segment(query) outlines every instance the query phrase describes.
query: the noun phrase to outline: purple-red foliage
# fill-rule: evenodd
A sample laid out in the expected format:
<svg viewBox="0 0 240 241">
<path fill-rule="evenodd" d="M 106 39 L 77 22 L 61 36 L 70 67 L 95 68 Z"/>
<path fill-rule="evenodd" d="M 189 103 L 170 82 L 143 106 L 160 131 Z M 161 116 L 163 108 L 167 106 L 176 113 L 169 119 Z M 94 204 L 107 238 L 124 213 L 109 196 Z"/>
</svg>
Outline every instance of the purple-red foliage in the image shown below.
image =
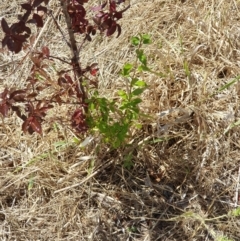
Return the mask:
<svg viewBox="0 0 240 241">
<path fill-rule="evenodd" d="M 48 46 L 43 46 L 41 51 L 34 51 L 30 49 L 28 53 L 33 64 L 31 68 L 30 74 L 27 79 L 27 86 L 23 89 L 9 89 L 6 87 L 0 95 L 0 112 L 5 118 L 10 111 L 15 112 L 19 118 L 23 119 L 22 130 L 31 134 L 35 132 L 42 134 L 42 124 L 48 110 L 54 107 L 54 104 L 70 104 L 79 106 L 69 117 L 71 126 L 76 132 L 81 133 L 88 130 L 87 120 L 88 109 L 87 100 L 88 89 L 84 88 L 82 83 L 83 79 L 89 79 L 89 87 L 97 88 L 97 64 L 93 63 L 83 68 L 78 62 L 74 62 L 75 58 L 68 62 L 58 57 L 51 56 Z M 131 6 L 117 12 L 117 6 L 126 0 L 109 0 L 99 6 L 90 9 L 94 12 L 94 16 L 90 21 L 87 17 L 87 12 L 84 5 L 89 0 L 69 0 L 67 7 L 67 11 L 71 21 L 71 28 L 75 34 L 85 34 L 83 44 L 86 40 L 91 41 L 93 36 L 99 31 L 101 33 L 106 33 L 106 36 L 112 36 L 117 30 L 117 38 L 121 33 L 121 26 L 116 22 L 122 18 L 122 14 Z M 2 48 L 7 47 L 10 52 L 18 53 L 32 44 L 32 43 L 27 44 L 28 40 L 31 35 L 31 30 L 28 24 L 34 24 L 39 28 L 44 26 L 45 15 L 50 12 L 47 6 L 49 0 L 30 0 L 26 3 L 20 5 L 25 12 L 22 16 L 19 21 L 9 26 L 6 20 L 2 17 L 1 26 L 5 35 L 2 41 Z M 70 70 L 59 71 L 59 76 L 57 80 L 52 80 L 46 70 L 50 62 L 54 62 L 55 58 L 70 65 Z M 40 93 L 52 86 L 52 91 L 47 98 L 40 98 Z M 88 73 L 96 79 L 90 79 L 86 74 Z M 39 81 L 39 75 L 46 81 Z M 72 72 L 73 77 L 67 72 Z M 108 6 L 108 10 L 104 9 Z"/>
</svg>

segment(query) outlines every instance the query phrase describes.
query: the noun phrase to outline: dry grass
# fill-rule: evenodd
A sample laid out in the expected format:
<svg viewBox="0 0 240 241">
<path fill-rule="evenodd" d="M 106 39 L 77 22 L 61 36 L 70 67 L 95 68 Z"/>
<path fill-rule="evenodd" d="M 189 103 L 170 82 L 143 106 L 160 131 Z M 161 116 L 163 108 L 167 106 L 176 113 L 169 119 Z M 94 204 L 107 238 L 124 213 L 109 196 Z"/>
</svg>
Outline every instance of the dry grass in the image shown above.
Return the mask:
<svg viewBox="0 0 240 241">
<path fill-rule="evenodd" d="M 115 151 L 109 151 L 96 137 L 84 148 L 73 142 L 74 134 L 64 125 L 49 129 L 46 124 L 43 137 L 23 135 L 20 128 L 21 122 L 15 116 L 0 121 L 0 240 L 163 240 L 168 241 L 177 240 L 221 240 L 225 236 L 232 240 L 240 240 L 240 218 L 226 215 L 229 211 L 240 206 L 239 200 L 240 150 L 240 132 L 237 126 L 225 131 L 240 118 L 239 107 L 240 86 L 238 82 L 217 93 L 216 91 L 239 75 L 240 65 L 239 41 L 240 37 L 239 11 L 240 5 L 238 0 L 207 1 L 173 0 L 131 0 L 132 7 L 127 11 L 122 21 L 123 33 L 119 38 L 102 39 L 97 37 L 82 53 L 82 59 L 90 62 L 95 61 L 99 63 L 100 71 L 100 79 L 99 90 L 104 96 L 113 97 L 117 88 L 123 88 L 124 83 L 118 72 L 124 63 L 135 61 L 134 49 L 129 44 L 130 37 L 142 32 L 151 34 L 153 42 L 146 50 L 150 65 L 154 70 L 166 74 L 162 78 L 152 75 L 143 75 L 150 88 L 144 94 L 143 109 L 154 117 L 152 122 L 145 123 L 144 130 L 138 132 L 133 139 L 128 141 L 134 144 Z M 30 64 L 29 60 L 22 63 L 24 52 L 14 56 L 5 52 L 0 54 L 0 90 L 7 86 L 23 86 Z M 37 45 L 48 44 L 52 54 L 67 59 L 71 53 L 61 39 L 61 35 L 49 18 L 49 23 L 40 36 Z M 11 1 L 3 0 L 0 7 L 1 17 L 13 22 L 20 10 L 17 3 L 22 1 Z M 133 168 L 129 170 L 123 167 L 123 161 L 132 153 Z M 51 0 L 51 9 L 58 9 L 58 0 Z M 66 116 L 67 108 L 60 111 L 62 118 Z M 59 61 L 56 68 L 66 68 Z M 63 19 L 59 21 L 64 29 Z M 59 110 L 49 116 L 59 114 Z"/>
</svg>

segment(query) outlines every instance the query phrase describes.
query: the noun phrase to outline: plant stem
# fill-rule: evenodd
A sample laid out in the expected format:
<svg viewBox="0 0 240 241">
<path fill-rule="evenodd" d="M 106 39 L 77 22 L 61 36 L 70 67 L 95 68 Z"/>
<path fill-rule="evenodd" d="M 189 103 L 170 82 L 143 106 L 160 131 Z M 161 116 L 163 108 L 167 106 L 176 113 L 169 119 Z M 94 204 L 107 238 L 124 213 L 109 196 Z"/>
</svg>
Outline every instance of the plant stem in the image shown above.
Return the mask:
<svg viewBox="0 0 240 241">
<path fill-rule="evenodd" d="M 78 49 L 75 38 L 72 28 L 71 20 L 67 10 L 67 6 L 70 4 L 70 0 L 60 0 L 62 7 L 63 13 L 65 17 L 66 22 L 68 31 L 68 33 L 70 40 L 71 49 L 72 53 L 72 57 L 71 61 L 77 77 L 79 84 L 80 90 L 82 94 L 82 102 L 85 103 L 86 95 L 86 93 L 82 83 L 83 82 L 83 78 L 82 71 L 79 61 L 79 54 Z M 85 111 L 87 111 L 87 108 L 85 108 Z"/>
</svg>

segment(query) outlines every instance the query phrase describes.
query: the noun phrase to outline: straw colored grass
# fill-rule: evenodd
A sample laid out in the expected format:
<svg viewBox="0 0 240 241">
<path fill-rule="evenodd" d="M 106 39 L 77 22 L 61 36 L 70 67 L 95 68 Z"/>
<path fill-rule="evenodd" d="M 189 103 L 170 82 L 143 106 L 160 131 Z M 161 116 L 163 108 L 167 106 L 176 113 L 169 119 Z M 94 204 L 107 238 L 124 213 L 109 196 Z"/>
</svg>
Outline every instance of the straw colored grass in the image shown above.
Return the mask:
<svg viewBox="0 0 240 241">
<path fill-rule="evenodd" d="M 149 87 L 144 93 L 141 108 L 145 113 L 151 115 L 152 119 L 144 122 L 142 130 L 136 131 L 125 147 L 112 151 L 102 143 L 98 136 L 89 137 L 88 145 L 84 147 L 74 141 L 75 136 L 64 122 L 69 111 L 66 105 L 49 113 L 43 136 L 21 134 L 21 120 L 14 116 L 0 120 L 0 240 L 137 240 L 141 241 L 160 240 L 168 241 L 190 240 L 240 240 L 240 218 L 227 214 L 240 206 L 240 133 L 238 125 L 231 125 L 240 119 L 239 106 L 240 85 L 238 80 L 228 88 L 219 89 L 239 76 L 240 71 L 240 56 L 239 47 L 240 31 L 239 16 L 240 2 L 233 0 L 212 1 L 142 0 L 131 0 L 131 8 L 125 13 L 121 23 L 123 31 L 119 39 L 96 37 L 89 45 L 85 45 L 81 57 L 83 64 L 97 62 L 100 70 L 99 83 L 99 92 L 105 97 L 114 98 L 118 89 L 124 88 L 124 81 L 118 72 L 125 62 L 133 63 L 136 58 L 134 49 L 130 44 L 130 38 L 140 33 L 151 34 L 152 44 L 145 47 L 149 65 L 154 71 L 163 73 L 165 77 L 159 77 L 153 74 L 141 74 Z M 15 56 L 3 50 L 0 54 L 0 91 L 6 86 L 24 86 L 31 64 L 23 51 Z M 49 23 L 43 30 L 36 43 L 36 47 L 48 45 L 53 55 L 68 59 L 72 54 L 49 17 Z M 9 22 L 14 21 L 20 12 L 19 1 L 11 1 L 1 0 L 0 13 Z M 50 7 L 54 10 L 54 14 L 59 18 L 59 1 L 51 0 Z M 131 169 L 124 168 L 124 163 L 131 154 L 133 165 Z M 51 126 L 51 122 L 57 114 L 61 120 L 55 129 Z M 63 15 L 58 21 L 66 34 Z M 62 63 L 57 61 L 56 69 L 67 68 Z M 49 69 L 53 80 L 56 73 Z M 0 31 L 1 39 L 4 34 Z"/>
</svg>

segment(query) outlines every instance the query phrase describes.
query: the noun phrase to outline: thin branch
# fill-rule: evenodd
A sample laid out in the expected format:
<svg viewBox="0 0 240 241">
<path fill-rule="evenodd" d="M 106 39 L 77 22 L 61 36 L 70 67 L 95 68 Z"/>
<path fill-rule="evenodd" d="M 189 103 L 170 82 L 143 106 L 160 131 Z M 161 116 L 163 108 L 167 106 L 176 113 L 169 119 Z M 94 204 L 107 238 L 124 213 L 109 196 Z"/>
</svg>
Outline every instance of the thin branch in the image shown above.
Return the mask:
<svg viewBox="0 0 240 241">
<path fill-rule="evenodd" d="M 75 72 L 79 81 L 79 84 L 80 90 L 82 93 L 82 101 L 85 102 L 86 96 L 86 95 L 82 82 L 82 71 L 81 67 L 79 63 L 79 56 L 78 49 L 75 38 L 72 28 L 71 20 L 67 10 L 67 6 L 69 5 L 70 1 L 71 0 L 60 0 L 62 7 L 63 13 L 65 17 L 66 22 L 69 36 L 70 40 L 71 49 L 72 53 L 72 63 L 75 70 L 76 68 L 76 72 Z"/>
<path fill-rule="evenodd" d="M 67 45 L 71 48 L 71 45 L 70 44 L 66 39 L 62 30 L 56 20 L 51 10 L 50 13 L 50 14 L 57 28 L 60 32 L 61 33 L 63 38 Z M 60 7 L 58 12 L 57 10 L 57 14 L 58 13 L 62 10 L 61 9 Z"/>
<path fill-rule="evenodd" d="M 55 56 L 49 55 L 49 58 L 56 59 L 57 59 L 64 63 L 71 65 L 71 63 L 64 60 L 60 58 Z"/>
</svg>

